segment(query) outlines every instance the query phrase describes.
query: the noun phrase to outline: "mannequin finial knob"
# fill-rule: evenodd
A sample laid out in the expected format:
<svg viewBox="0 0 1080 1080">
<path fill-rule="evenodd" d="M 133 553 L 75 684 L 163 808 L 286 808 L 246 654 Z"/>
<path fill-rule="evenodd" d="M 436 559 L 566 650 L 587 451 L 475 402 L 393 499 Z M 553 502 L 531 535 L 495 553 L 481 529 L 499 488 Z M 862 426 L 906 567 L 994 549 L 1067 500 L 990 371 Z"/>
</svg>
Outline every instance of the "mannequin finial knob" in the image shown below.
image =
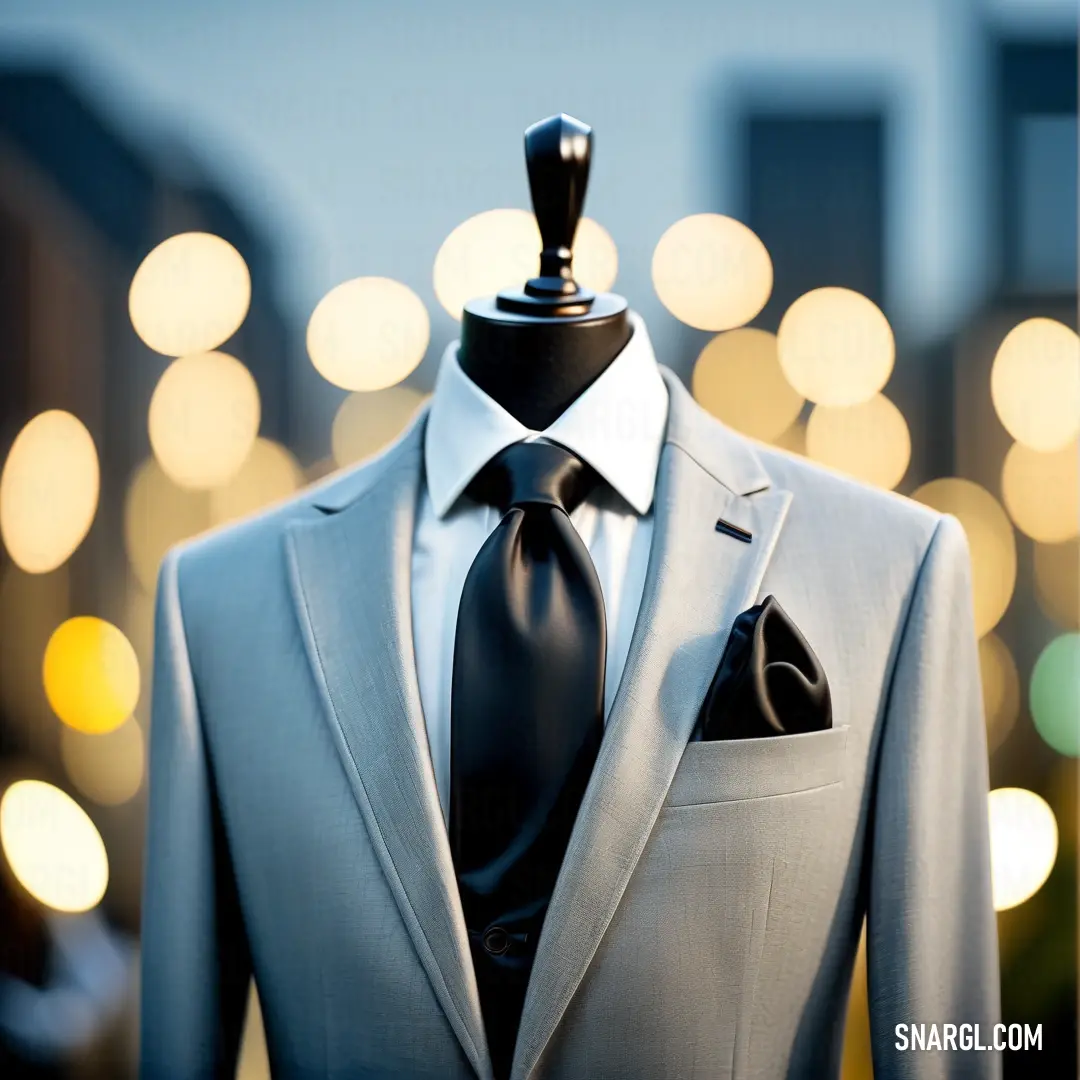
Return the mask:
<svg viewBox="0 0 1080 1080">
<path fill-rule="evenodd" d="M 591 161 L 592 129 L 577 119 L 561 113 L 531 125 L 524 133 L 525 152 L 532 202 L 542 241 L 539 276 L 525 285 L 526 294 L 537 297 L 572 296 L 580 292 L 572 273 L 572 247 L 575 233 L 582 214 Z"/>
</svg>

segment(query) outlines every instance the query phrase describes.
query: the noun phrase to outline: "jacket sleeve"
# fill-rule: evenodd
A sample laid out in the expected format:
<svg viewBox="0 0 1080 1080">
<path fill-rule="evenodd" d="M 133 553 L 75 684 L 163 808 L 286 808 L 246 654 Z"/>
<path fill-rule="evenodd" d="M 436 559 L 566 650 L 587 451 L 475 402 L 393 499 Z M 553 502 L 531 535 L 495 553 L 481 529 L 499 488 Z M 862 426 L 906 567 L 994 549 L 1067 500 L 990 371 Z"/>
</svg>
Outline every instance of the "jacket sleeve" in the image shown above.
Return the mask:
<svg viewBox="0 0 1080 1080">
<path fill-rule="evenodd" d="M 940 519 L 917 577 L 894 668 L 879 747 L 878 772 L 874 796 L 867 922 L 867 955 L 873 1061 L 876 1080 L 1000 1077 L 1000 1053 L 963 1048 L 965 1035 L 974 1043 L 974 1029 L 960 1026 L 978 1024 L 978 1042 L 992 1045 L 1000 1010 L 997 931 L 991 891 L 988 808 L 988 764 L 977 643 L 974 630 L 970 563 L 964 530 L 953 516 Z M 906 1050 L 896 1026 L 915 1024 L 936 1025 L 940 1035 L 947 1035 L 946 1023 L 956 1025 L 956 1049 L 912 1049 L 910 1027 Z"/>
<path fill-rule="evenodd" d="M 149 762 L 149 801 L 142 912 L 140 1076 L 145 1080 L 182 1080 L 234 1076 L 249 984 L 250 963 L 200 716 L 198 697 L 190 663 L 179 588 L 179 554 L 171 552 L 163 564 L 158 583 L 155 628 L 155 655 Z"/>
</svg>

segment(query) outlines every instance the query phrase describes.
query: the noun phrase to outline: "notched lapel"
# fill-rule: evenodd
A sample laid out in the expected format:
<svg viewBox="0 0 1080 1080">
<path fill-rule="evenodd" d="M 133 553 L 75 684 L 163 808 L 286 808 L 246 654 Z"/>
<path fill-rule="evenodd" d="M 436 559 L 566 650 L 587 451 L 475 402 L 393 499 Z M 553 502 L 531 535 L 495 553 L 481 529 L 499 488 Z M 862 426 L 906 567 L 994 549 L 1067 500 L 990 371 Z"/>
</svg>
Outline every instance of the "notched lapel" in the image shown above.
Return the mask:
<svg viewBox="0 0 1080 1080">
<path fill-rule="evenodd" d="M 326 715 L 364 821 L 403 918 L 438 1000 L 480 1080 L 493 1076 L 449 844 L 433 775 L 415 670 L 411 623 L 410 569 L 414 514 L 421 468 L 422 425 L 418 425 L 372 485 L 346 504 L 316 503 L 333 511 L 323 518 L 293 523 L 287 537 L 294 598 L 312 669 L 324 701 Z"/>
<path fill-rule="evenodd" d="M 736 615 L 754 602 L 791 500 L 790 492 L 769 488 L 748 445 L 689 411 L 697 408 L 669 378 L 672 395 L 669 431 L 658 472 L 653 543 L 639 615 L 601 749 L 573 831 L 544 924 L 524 1007 L 510 1080 L 529 1080 L 593 957 L 650 834 L 684 750 Z M 738 475 L 737 492 L 716 478 L 728 453 L 743 455 L 727 476 Z M 719 518 L 753 535 L 749 544 L 715 529 Z"/>
</svg>

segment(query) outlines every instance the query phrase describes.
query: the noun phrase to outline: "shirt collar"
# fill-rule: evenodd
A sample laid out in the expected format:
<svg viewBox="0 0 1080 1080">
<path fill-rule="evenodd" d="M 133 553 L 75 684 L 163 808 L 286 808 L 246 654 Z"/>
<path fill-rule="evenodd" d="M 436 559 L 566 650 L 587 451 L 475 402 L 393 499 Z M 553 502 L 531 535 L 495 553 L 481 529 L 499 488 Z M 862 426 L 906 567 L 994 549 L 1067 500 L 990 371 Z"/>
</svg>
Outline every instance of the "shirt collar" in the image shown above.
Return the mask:
<svg viewBox="0 0 1080 1080">
<path fill-rule="evenodd" d="M 629 342 L 607 368 L 567 410 L 542 433 L 525 427 L 466 376 L 457 361 L 458 341 L 450 343 L 442 357 L 426 425 L 424 453 L 428 492 L 437 515 L 444 516 L 480 469 L 498 452 L 515 442 L 541 435 L 568 448 L 592 466 L 640 515 L 648 512 L 653 500 L 657 467 L 667 422 L 668 394 L 644 322 L 634 311 L 629 313 L 633 332 Z"/>
</svg>

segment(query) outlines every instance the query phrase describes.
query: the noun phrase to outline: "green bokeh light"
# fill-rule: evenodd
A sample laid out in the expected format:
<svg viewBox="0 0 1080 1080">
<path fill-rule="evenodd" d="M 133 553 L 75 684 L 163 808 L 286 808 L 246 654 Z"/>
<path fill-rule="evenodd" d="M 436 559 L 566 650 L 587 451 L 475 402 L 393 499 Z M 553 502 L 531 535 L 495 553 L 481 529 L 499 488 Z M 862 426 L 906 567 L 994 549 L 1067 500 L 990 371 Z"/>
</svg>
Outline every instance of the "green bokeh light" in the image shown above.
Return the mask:
<svg viewBox="0 0 1080 1080">
<path fill-rule="evenodd" d="M 1030 689 L 1030 706 L 1035 725 L 1043 739 L 1057 752 L 1071 756 L 1080 756 L 1080 634 L 1068 633 L 1057 637 L 1044 648 L 1035 665 L 1032 675 Z"/>
</svg>

